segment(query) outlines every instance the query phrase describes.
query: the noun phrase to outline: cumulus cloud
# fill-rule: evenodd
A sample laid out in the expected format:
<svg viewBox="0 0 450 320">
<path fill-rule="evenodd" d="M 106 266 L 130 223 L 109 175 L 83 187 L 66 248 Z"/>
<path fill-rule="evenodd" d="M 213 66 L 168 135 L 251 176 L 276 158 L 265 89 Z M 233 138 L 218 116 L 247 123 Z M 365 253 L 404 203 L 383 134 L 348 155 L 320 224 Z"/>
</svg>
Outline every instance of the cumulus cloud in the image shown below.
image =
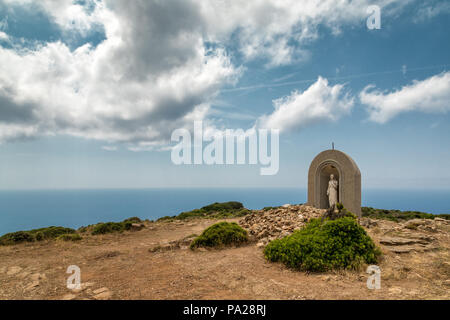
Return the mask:
<svg viewBox="0 0 450 320">
<path fill-rule="evenodd" d="M 447 113 L 450 109 L 450 72 L 446 72 L 441 74 L 433 76 L 422 81 L 414 81 L 411 85 L 405 86 L 398 90 L 391 92 L 382 92 L 374 88 L 374 86 L 367 86 L 359 95 L 361 102 L 367 106 L 370 120 L 379 123 L 385 123 L 401 113 L 413 111 L 418 111 L 428 113 Z"/>
<path fill-rule="evenodd" d="M 72 51 L 62 42 L 48 42 L 35 50 L 24 48 L 20 51 L 0 47 L 0 59 L 2 63 L 0 74 L 0 141 L 29 137 L 35 134 L 64 134 L 93 139 L 131 143 L 135 146 L 164 143 L 175 128 L 187 126 L 194 120 L 203 119 L 208 112 L 208 102 L 213 99 L 222 85 L 234 81 L 240 70 L 231 65 L 229 58 L 223 50 L 207 51 L 202 42 L 202 35 L 193 22 L 190 27 L 180 20 L 186 1 L 171 1 L 171 7 L 164 2 L 153 2 L 141 1 L 132 6 L 125 1 L 115 1 L 112 7 L 100 6 L 98 14 L 105 28 L 106 40 L 94 48 L 87 44 Z M 59 7 L 53 8 L 54 1 L 48 1 L 43 5 L 49 5 L 52 12 L 59 12 Z"/>
<path fill-rule="evenodd" d="M 42 135 L 65 134 L 84 138 L 126 143 L 134 150 L 157 148 L 168 141 L 173 130 L 181 127 L 190 128 L 194 120 L 206 120 L 212 103 L 223 85 L 236 83 L 243 69 L 232 64 L 228 45 L 232 41 L 247 60 L 266 58 L 268 67 L 288 64 L 306 58 L 309 54 L 302 46 L 319 37 L 318 26 L 323 25 L 333 30 L 347 24 L 360 23 L 370 1 L 293 1 L 195 1 L 191 0 L 153 1 L 99 0 L 76 1 L 68 0 L 0 0 L 5 5 L 38 6 L 69 36 L 73 33 L 87 34 L 101 25 L 106 39 L 95 47 L 86 44 L 72 50 L 63 42 L 36 43 L 31 47 L 24 46 L 0 47 L 0 141 L 30 138 Z M 341 87 L 329 87 L 325 80 L 320 79 L 316 85 L 326 91 L 316 105 L 312 101 L 304 111 L 311 120 L 333 117 L 320 108 L 330 109 L 329 102 Z M 277 110 L 286 108 L 297 115 L 296 101 L 306 94 L 296 94 L 285 101 L 275 103 Z M 383 0 L 377 2 L 380 6 L 394 9 L 404 1 Z M 276 111 L 266 122 L 275 123 L 283 117 Z M 1 38 L 8 38 L 7 30 L 2 30 Z M 340 103 L 337 108 L 347 109 Z"/>
<path fill-rule="evenodd" d="M 344 89 L 344 85 L 338 84 L 331 87 L 326 79 L 319 77 L 318 80 L 303 92 L 294 91 L 289 96 L 278 99 L 273 102 L 275 110 L 271 114 L 263 116 L 258 120 L 257 126 L 266 128 L 279 129 L 281 132 L 286 131 L 293 131 L 300 130 L 309 125 L 325 121 L 336 121 L 341 117 L 349 113 L 354 105 L 354 99 Z"/>
<path fill-rule="evenodd" d="M 442 14 L 450 14 L 450 3 L 443 1 L 429 0 L 422 2 L 413 19 L 414 22 L 419 23 L 423 22 L 429 19 L 432 19 Z"/>
</svg>

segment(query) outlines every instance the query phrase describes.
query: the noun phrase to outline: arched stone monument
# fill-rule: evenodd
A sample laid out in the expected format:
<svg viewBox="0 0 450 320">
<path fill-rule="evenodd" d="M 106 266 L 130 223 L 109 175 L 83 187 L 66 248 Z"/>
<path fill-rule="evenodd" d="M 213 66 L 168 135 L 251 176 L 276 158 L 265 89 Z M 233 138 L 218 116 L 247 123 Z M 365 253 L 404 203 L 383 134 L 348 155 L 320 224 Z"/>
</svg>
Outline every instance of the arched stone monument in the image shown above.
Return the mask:
<svg viewBox="0 0 450 320">
<path fill-rule="evenodd" d="M 317 155 L 311 163 L 308 174 L 308 204 L 316 208 L 325 209 L 330 208 L 330 201 L 332 204 L 336 200 L 344 205 L 345 208 L 359 217 L 361 217 L 361 174 L 359 169 L 353 159 L 343 152 L 334 149 L 324 151 Z"/>
</svg>

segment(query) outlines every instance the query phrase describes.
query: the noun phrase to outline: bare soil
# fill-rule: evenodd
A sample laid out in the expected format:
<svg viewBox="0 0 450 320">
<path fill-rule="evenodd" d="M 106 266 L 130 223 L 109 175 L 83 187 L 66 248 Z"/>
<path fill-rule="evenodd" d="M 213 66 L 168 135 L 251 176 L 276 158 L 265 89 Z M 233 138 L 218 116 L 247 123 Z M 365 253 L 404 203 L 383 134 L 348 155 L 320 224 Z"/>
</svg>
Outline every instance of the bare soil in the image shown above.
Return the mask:
<svg viewBox="0 0 450 320">
<path fill-rule="evenodd" d="M 321 274 L 311 274 L 290 270 L 281 264 L 266 262 L 262 248 L 253 243 L 241 247 L 218 250 L 191 250 L 184 248 L 160 252 L 148 250 L 160 244 L 181 239 L 193 234 L 198 234 L 219 220 L 198 219 L 184 222 L 146 222 L 146 228 L 140 231 L 98 236 L 86 236 L 79 242 L 53 241 L 0 247 L 0 299 L 46 299 L 50 300 L 67 299 L 450 299 L 450 232 L 448 224 L 442 223 L 430 232 L 435 239 L 433 249 L 422 252 L 414 250 L 402 253 L 392 252 L 388 246 L 380 244 L 379 239 L 389 234 L 400 238 L 403 229 L 395 222 L 377 221 L 377 226 L 366 229 L 382 249 L 384 256 L 379 265 L 381 269 L 381 290 L 369 290 L 366 285 L 368 275 L 364 271 L 339 271 Z M 82 289 L 74 292 L 66 288 L 66 281 L 69 276 L 66 272 L 69 265 L 78 265 L 81 270 Z M 425 234 L 423 230 L 417 233 Z"/>
</svg>

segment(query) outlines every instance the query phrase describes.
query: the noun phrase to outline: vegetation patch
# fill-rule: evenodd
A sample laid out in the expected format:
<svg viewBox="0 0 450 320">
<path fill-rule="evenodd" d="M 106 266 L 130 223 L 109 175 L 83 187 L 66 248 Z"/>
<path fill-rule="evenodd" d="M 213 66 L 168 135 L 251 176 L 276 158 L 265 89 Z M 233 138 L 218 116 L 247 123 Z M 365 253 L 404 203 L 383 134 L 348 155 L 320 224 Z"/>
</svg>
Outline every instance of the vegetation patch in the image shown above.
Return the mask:
<svg viewBox="0 0 450 320">
<path fill-rule="evenodd" d="M 76 234 L 64 234 L 57 237 L 57 240 L 66 241 L 78 241 L 82 240 L 82 237 L 78 234 L 74 233 Z"/>
<path fill-rule="evenodd" d="M 25 242 L 31 242 L 47 240 L 55 239 L 62 235 L 70 234 L 74 234 L 77 232 L 73 229 L 69 228 L 51 226 L 51 227 L 29 230 L 31 231 L 20 231 L 3 235 L 0 239 L 0 245 L 12 245 Z"/>
<path fill-rule="evenodd" d="M 122 222 L 126 223 L 129 222 L 131 223 L 135 223 L 138 224 L 144 222 L 138 217 L 132 217 L 130 218 L 126 219 Z"/>
<path fill-rule="evenodd" d="M 245 230 L 236 223 L 221 222 L 211 226 L 204 230 L 202 234 L 193 240 L 189 248 L 193 249 L 199 247 L 219 247 L 235 245 L 240 245 L 248 241 L 248 235 L 246 230 Z"/>
<path fill-rule="evenodd" d="M 108 222 L 106 223 L 100 223 L 94 226 L 92 231 L 91 234 L 93 235 L 108 234 L 106 233 L 122 232 L 126 230 L 130 230 L 132 226 L 132 222 Z"/>
<path fill-rule="evenodd" d="M 322 272 L 334 269 L 359 269 L 364 263 L 369 264 L 375 264 L 381 253 L 372 240 L 353 217 L 346 216 L 335 220 L 327 219 L 323 221 L 320 219 L 312 219 L 305 227 L 282 239 L 274 240 L 267 245 L 264 251 L 265 258 L 273 262 L 281 262 L 291 268 L 304 271 Z"/>
<path fill-rule="evenodd" d="M 214 218 L 221 219 L 226 218 L 241 217 L 251 213 L 251 211 L 245 208 L 242 203 L 233 201 L 231 202 L 219 203 L 215 203 L 201 208 L 186 212 L 182 212 L 177 216 L 168 216 L 158 219 L 158 221 L 165 221 L 182 220 L 196 218 Z"/>
<path fill-rule="evenodd" d="M 437 217 L 445 219 L 450 221 L 450 214 L 433 214 L 416 211 L 406 211 L 394 210 L 376 209 L 369 207 L 362 207 L 362 216 L 374 219 L 380 219 L 389 220 L 397 222 L 409 220 L 414 219 L 433 219 Z"/>
</svg>

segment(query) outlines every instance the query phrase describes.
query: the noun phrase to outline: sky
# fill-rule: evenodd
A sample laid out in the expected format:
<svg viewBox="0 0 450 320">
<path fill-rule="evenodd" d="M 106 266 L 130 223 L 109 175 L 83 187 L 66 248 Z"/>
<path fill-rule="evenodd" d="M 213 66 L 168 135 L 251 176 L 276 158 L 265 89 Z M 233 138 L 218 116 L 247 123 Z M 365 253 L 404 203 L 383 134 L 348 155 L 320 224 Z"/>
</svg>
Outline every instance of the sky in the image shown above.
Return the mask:
<svg viewBox="0 0 450 320">
<path fill-rule="evenodd" d="M 39 189 L 202 187 L 306 187 L 308 167 L 317 154 L 331 147 L 331 143 L 354 159 L 361 170 L 363 188 L 405 189 L 450 189 L 450 95 L 450 3 L 446 1 L 393 0 L 323 1 L 257 0 L 253 1 L 135 0 L 132 5 L 126 0 L 0 0 L 0 190 Z M 206 131 L 221 132 L 227 129 L 278 129 L 280 133 L 279 170 L 275 176 L 260 176 L 260 165 L 176 165 L 171 162 L 172 132 L 180 128 L 192 129 L 195 121 L 202 121 Z M 367 25 L 370 5 L 380 6 L 381 29 L 369 29 Z"/>
</svg>

